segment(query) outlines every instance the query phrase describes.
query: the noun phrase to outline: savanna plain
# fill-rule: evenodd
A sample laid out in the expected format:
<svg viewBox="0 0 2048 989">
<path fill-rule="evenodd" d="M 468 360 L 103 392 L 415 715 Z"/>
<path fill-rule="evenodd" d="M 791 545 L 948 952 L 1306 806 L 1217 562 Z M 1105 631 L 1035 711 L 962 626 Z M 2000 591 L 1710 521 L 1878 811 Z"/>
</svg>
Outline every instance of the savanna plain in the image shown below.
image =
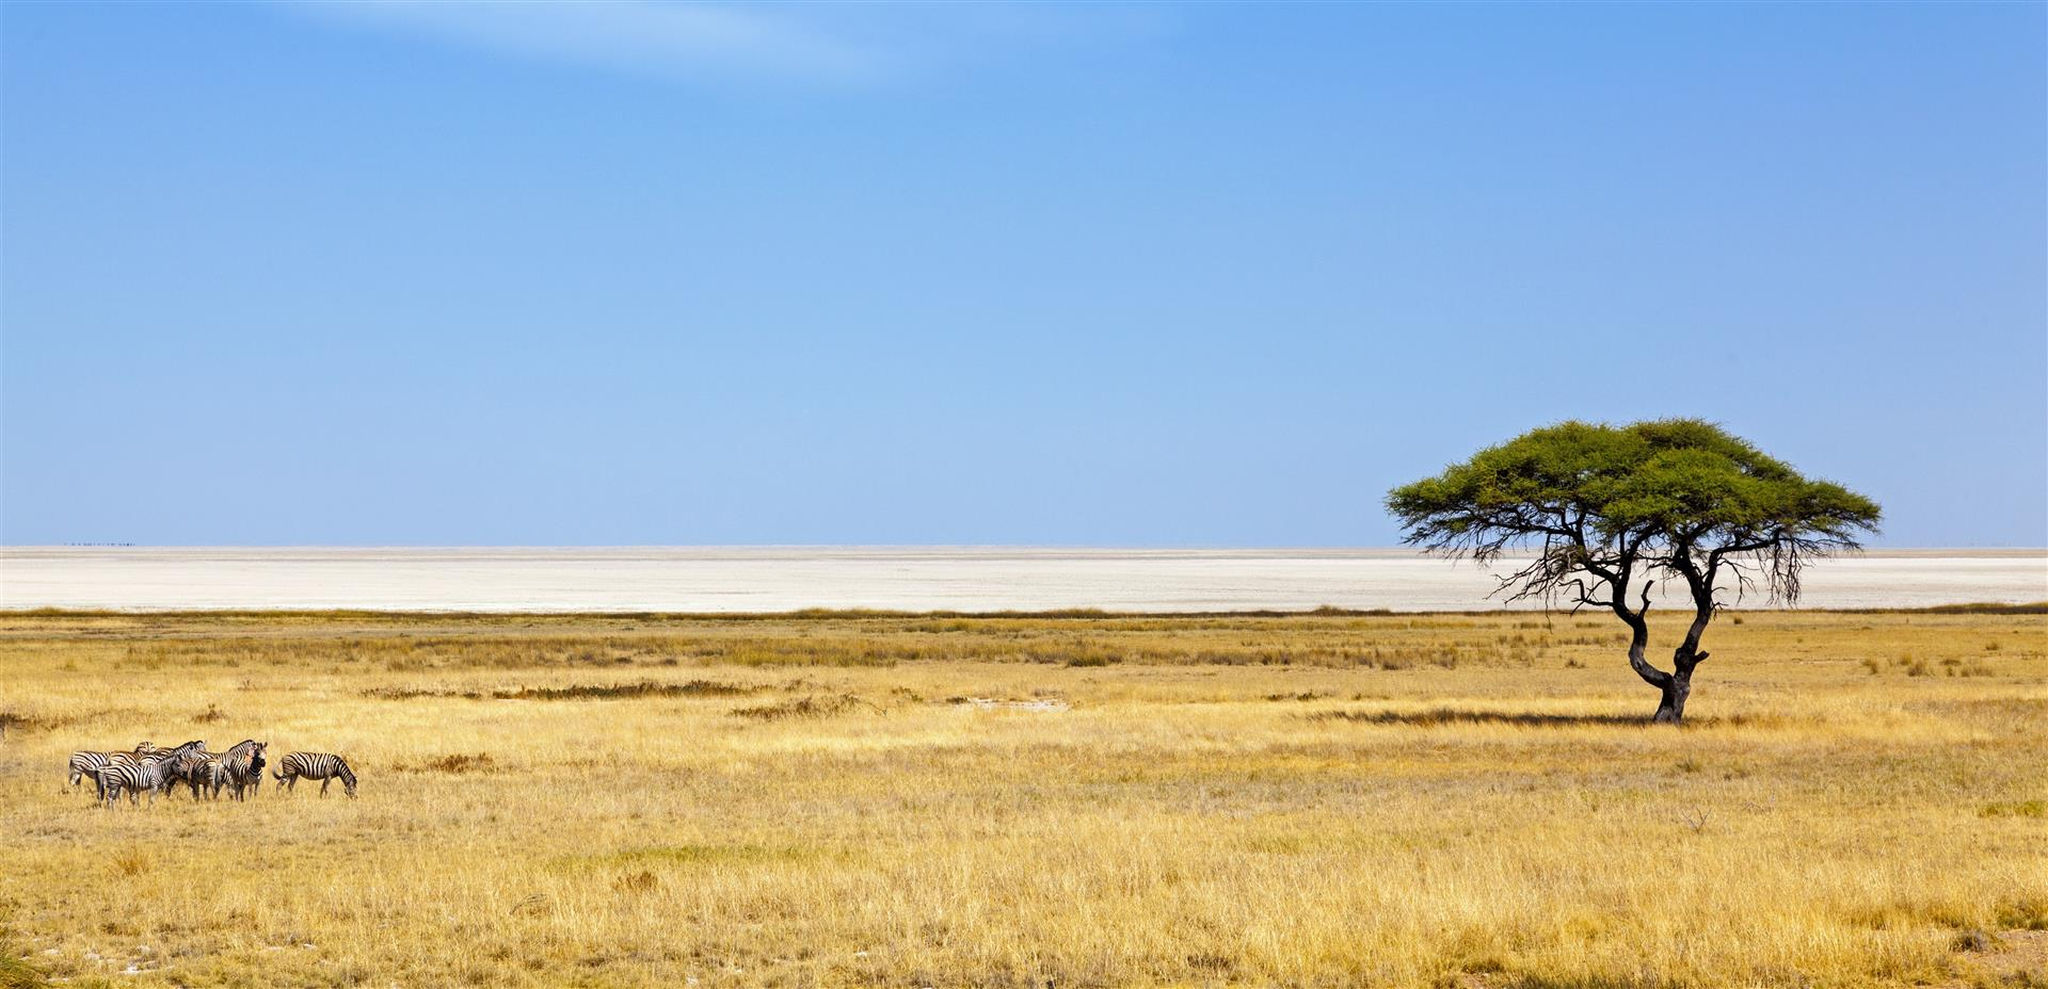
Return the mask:
<svg viewBox="0 0 2048 989">
<path fill-rule="evenodd" d="M 0 618 L 0 983 L 145 986 L 1265 986 L 2048 986 L 2048 608 L 1931 612 L 1734 611 L 1714 623 L 1683 727 L 1645 724 L 1657 696 L 1626 669 L 1621 626 L 1594 615 L 907 616 L 833 613 L 746 617 L 19 613 Z M 245 803 L 177 795 L 106 811 L 65 780 L 69 752 L 196 739 L 219 751 L 243 739 L 346 755 L 361 776 L 360 796 L 263 790 Z M 1656 629 L 1668 658 L 1676 616 Z"/>
</svg>

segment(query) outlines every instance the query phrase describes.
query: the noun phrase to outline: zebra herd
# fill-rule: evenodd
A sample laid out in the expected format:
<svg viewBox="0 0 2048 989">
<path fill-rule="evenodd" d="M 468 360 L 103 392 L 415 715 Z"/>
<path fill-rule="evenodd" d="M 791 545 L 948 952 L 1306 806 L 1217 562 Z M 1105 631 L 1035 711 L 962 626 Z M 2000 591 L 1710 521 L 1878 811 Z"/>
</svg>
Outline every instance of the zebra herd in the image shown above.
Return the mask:
<svg viewBox="0 0 2048 989">
<path fill-rule="evenodd" d="M 158 792 L 170 795 L 178 784 L 187 784 L 195 801 L 205 793 L 217 800 L 225 789 L 238 801 L 258 793 L 266 764 L 267 742 L 247 739 L 223 753 L 210 753 L 203 739 L 191 741 L 167 750 L 144 740 L 133 751 L 77 751 L 69 759 L 69 786 L 75 788 L 90 777 L 96 784 L 100 805 L 111 809 L 125 793 L 132 806 L 140 793 L 148 793 L 151 807 Z M 330 753 L 292 752 L 282 758 L 273 778 L 289 792 L 300 778 L 321 781 L 322 796 L 333 781 L 339 778 L 348 797 L 356 797 L 357 777 L 344 758 Z"/>
</svg>

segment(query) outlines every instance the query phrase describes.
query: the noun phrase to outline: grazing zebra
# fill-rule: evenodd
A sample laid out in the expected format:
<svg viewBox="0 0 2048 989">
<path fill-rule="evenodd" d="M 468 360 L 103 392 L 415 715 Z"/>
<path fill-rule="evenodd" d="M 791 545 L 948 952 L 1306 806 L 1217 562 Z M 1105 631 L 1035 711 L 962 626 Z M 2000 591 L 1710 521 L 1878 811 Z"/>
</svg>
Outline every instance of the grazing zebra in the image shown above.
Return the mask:
<svg viewBox="0 0 2048 989">
<path fill-rule="evenodd" d="M 97 783 L 99 770 L 110 764 L 111 758 L 109 753 L 94 751 L 75 751 L 70 756 L 68 764 L 69 775 L 68 786 L 75 789 L 85 778 L 91 778 Z"/>
<path fill-rule="evenodd" d="M 321 793 L 323 797 L 333 779 L 338 778 L 343 782 L 346 794 L 353 799 L 356 795 L 357 777 L 344 759 L 337 755 L 325 753 L 293 752 L 286 755 L 281 762 L 282 771 L 275 774 L 275 779 L 289 791 L 294 790 L 297 778 L 322 780 Z"/>
<path fill-rule="evenodd" d="M 170 760 L 149 756 L 136 763 L 112 762 L 100 769 L 97 775 L 103 808 L 113 808 L 122 792 L 126 792 L 132 805 L 136 804 L 136 792 L 146 790 L 150 793 L 150 804 L 153 808 L 155 794 L 160 790 L 168 791 L 171 781 L 166 773 Z"/>
<path fill-rule="evenodd" d="M 86 778 L 94 776 L 98 769 L 106 765 L 110 760 L 110 754 L 100 751 L 80 750 L 71 753 L 68 762 L 69 779 L 67 785 L 75 788 Z"/>
<path fill-rule="evenodd" d="M 267 743 L 249 739 L 235 745 L 221 758 L 226 774 L 226 785 L 232 788 L 232 794 L 235 800 L 245 800 L 245 788 L 251 795 L 259 790 L 266 761 Z"/>
</svg>

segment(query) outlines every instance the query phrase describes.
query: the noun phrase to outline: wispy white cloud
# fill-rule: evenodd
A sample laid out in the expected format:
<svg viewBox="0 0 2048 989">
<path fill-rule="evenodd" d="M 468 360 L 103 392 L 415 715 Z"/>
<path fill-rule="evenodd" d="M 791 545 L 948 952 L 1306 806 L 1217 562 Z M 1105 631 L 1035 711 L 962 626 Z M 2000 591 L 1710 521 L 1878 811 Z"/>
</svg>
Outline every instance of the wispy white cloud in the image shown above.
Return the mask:
<svg viewBox="0 0 2048 989">
<path fill-rule="evenodd" d="M 741 7 L 628 0 L 580 0 L 576 2 L 509 2 L 505 0 L 350 0 L 290 4 L 292 9 L 329 19 L 534 59 L 663 76 L 694 78 L 791 78 L 828 82 L 873 79 L 892 69 L 887 52 L 822 30 L 814 18 L 800 16 L 804 8 Z"/>
<path fill-rule="evenodd" d="M 1156 19 L 1133 8 L 1066 8 L 994 3 L 958 4 L 800 4 L 754 5 L 618 0 L 308 0 L 287 6 L 327 20 L 534 59 L 663 77 L 704 80 L 863 83 L 994 55 L 999 48 L 1071 43 L 1091 36 L 1118 37 L 1145 30 Z"/>
</svg>

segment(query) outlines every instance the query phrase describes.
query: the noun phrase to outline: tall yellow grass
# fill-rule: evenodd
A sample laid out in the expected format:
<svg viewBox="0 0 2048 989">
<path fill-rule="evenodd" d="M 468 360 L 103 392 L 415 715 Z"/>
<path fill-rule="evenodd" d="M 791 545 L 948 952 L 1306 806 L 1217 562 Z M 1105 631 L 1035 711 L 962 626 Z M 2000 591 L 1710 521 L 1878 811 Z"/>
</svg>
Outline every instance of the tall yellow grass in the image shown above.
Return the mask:
<svg viewBox="0 0 2048 989">
<path fill-rule="evenodd" d="M 1611 622 L 1523 615 L 1132 618 L 207 616 L 0 616 L 0 921 L 18 954 L 51 978 L 129 985 L 1105 985 L 1686 986 L 2039 985 L 2048 909 L 2048 619 L 2042 615 L 1750 613 L 1718 623 L 1682 730 L 1641 724 L 1656 697 L 1625 669 Z M 362 775 L 361 799 L 265 791 L 247 804 L 159 800 L 155 809 L 103 811 L 63 781 L 69 751 L 199 739 L 346 753 Z"/>
</svg>

